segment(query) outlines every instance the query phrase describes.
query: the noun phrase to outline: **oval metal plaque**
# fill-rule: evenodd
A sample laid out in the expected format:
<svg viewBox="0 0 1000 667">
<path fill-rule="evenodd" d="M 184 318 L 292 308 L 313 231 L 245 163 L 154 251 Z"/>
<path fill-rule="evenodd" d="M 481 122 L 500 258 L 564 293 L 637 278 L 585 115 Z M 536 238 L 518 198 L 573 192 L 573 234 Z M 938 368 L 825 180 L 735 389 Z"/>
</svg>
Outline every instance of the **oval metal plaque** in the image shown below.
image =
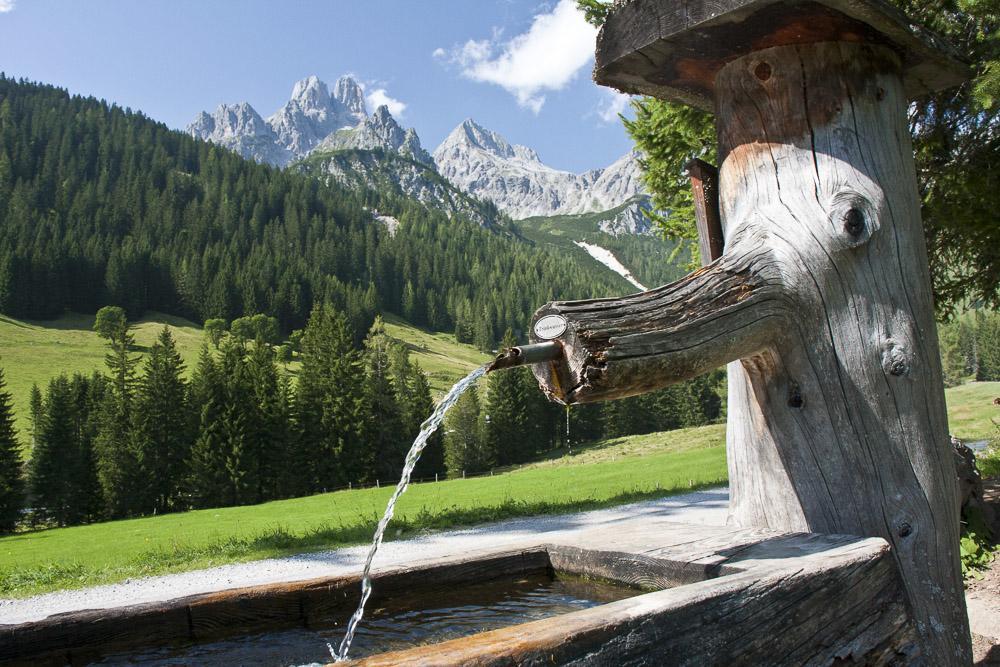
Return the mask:
<svg viewBox="0 0 1000 667">
<path fill-rule="evenodd" d="M 536 337 L 543 340 L 549 340 L 557 338 L 563 334 L 567 328 L 567 321 L 562 315 L 551 314 L 541 318 L 533 325 L 533 331 Z"/>
</svg>

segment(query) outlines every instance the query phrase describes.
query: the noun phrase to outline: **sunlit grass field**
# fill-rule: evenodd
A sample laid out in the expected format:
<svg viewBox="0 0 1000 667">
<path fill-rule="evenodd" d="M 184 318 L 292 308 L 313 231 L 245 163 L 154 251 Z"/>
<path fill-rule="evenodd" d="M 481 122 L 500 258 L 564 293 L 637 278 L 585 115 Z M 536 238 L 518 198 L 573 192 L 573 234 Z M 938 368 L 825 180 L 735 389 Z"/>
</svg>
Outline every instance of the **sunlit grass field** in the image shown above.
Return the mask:
<svg viewBox="0 0 1000 667">
<path fill-rule="evenodd" d="M 332 493 L 253 506 L 200 511 L 21 534 L 0 539 L 0 597 L 16 596 L 272 556 L 360 543 L 368 539 L 392 489 L 385 487 Z M 574 511 L 664 495 L 726 481 L 723 424 L 662 433 L 611 439 L 569 451 L 559 450 L 530 465 L 493 476 L 414 485 L 401 502 L 391 537 L 410 535 L 415 531 L 473 524 L 516 516 Z M 0 316 L 0 357 L 18 412 L 18 427 L 26 434 L 29 391 L 33 382 L 43 386 L 60 372 L 91 372 L 104 366 L 105 343 L 91 331 L 93 316 L 70 315 L 53 322 L 23 322 Z M 390 316 L 386 324 L 390 335 L 406 343 L 429 377 L 437 395 L 489 357 L 445 334 L 423 331 Z M 971 383 L 946 390 L 952 434 L 967 440 L 985 439 L 996 433 L 991 418 L 1000 421 L 1000 409 L 991 402 L 1000 392 L 1000 383 Z M 153 313 L 134 326 L 139 352 L 149 347 L 164 324 L 170 325 L 190 373 L 203 340 L 201 328 L 183 319 Z M 288 367 L 294 375 L 298 362 Z"/>
<path fill-rule="evenodd" d="M 994 421 L 1000 425 L 1000 406 L 993 404 L 994 399 L 1000 396 L 1000 382 L 972 382 L 945 390 L 948 407 L 949 424 L 952 435 L 961 439 L 972 441 L 988 439 L 998 434 Z"/>
<path fill-rule="evenodd" d="M 95 370 L 103 370 L 107 344 L 92 331 L 94 315 L 69 314 L 57 320 L 38 322 L 17 320 L 0 314 L 0 367 L 4 370 L 8 389 L 13 395 L 16 414 L 16 425 L 22 442 L 28 442 L 30 387 L 35 383 L 44 391 L 48 381 L 62 373 L 91 373 Z M 412 354 L 427 374 L 435 395 L 441 395 L 457 380 L 489 358 L 470 346 L 457 343 L 451 334 L 424 331 L 390 315 L 387 319 L 387 330 L 391 336 L 407 344 Z M 165 325 L 169 326 L 190 374 L 194 369 L 204 337 L 200 327 L 182 318 L 151 312 L 132 326 L 139 354 L 144 354 Z M 287 367 L 293 375 L 300 368 L 297 361 Z"/>
<path fill-rule="evenodd" d="M 130 578 L 367 542 L 392 490 L 387 488 L 343 491 L 252 506 L 199 511 L 20 534 L 0 539 L 0 597 L 22 596 L 56 589 L 85 586 Z M 564 465 L 535 465 L 502 474 L 413 485 L 400 502 L 390 533 L 391 539 L 412 534 L 416 531 L 487 522 L 511 517 L 575 511 L 652 498 L 724 482 L 726 471 L 722 424 L 702 428 L 607 441 L 584 449 Z"/>
</svg>

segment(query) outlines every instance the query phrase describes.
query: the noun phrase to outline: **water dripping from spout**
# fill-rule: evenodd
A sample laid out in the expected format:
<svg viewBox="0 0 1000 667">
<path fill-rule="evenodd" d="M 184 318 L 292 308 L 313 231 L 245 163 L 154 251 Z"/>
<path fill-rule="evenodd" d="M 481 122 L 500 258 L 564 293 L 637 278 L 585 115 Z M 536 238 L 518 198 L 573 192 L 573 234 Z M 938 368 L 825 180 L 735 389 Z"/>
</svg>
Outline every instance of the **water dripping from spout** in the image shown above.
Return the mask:
<svg viewBox="0 0 1000 667">
<path fill-rule="evenodd" d="M 372 543 L 367 555 L 362 577 L 361 599 L 357 608 L 348 623 L 347 630 L 338 651 L 328 644 L 331 655 L 337 662 L 345 661 L 358 626 L 363 617 L 366 603 L 372 592 L 370 573 L 374 558 L 382 542 L 386 528 L 393 517 L 396 503 L 407 488 L 413 471 L 429 438 L 438 428 L 447 412 L 469 388 L 487 372 L 487 366 L 475 370 L 463 379 L 456 383 L 437 406 L 432 414 L 423 424 L 406 457 L 400 480 L 388 502 L 385 512 L 376 529 Z"/>
</svg>

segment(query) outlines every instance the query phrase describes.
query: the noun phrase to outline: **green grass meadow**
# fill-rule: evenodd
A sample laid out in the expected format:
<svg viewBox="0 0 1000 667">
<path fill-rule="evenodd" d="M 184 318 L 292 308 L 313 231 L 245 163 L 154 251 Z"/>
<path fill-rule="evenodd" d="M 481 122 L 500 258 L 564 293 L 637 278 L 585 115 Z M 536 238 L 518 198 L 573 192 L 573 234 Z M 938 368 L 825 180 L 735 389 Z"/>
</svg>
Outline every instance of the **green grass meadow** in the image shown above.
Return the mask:
<svg viewBox="0 0 1000 667">
<path fill-rule="evenodd" d="M 0 366 L 4 371 L 8 387 L 13 396 L 16 415 L 16 425 L 22 442 L 27 442 L 30 392 L 32 384 L 37 383 L 43 391 L 49 380 L 61 373 L 87 373 L 105 369 L 106 342 L 92 331 L 94 315 L 69 314 L 57 320 L 40 322 L 16 320 L 0 314 Z M 470 346 L 457 343 L 452 335 L 425 331 L 391 316 L 387 320 L 388 333 L 408 346 L 414 359 L 418 361 L 428 376 L 433 392 L 437 395 L 443 394 L 457 380 L 489 358 Z M 150 313 L 134 324 L 132 329 L 140 355 L 151 346 L 164 325 L 169 326 L 190 374 L 193 370 L 204 338 L 200 327 L 185 319 L 157 313 Z M 288 368 L 294 375 L 299 364 L 294 361 Z"/>
<path fill-rule="evenodd" d="M 971 382 L 962 385 L 946 389 L 945 393 L 948 406 L 949 424 L 952 435 L 966 441 L 974 441 L 988 439 L 998 434 L 997 425 L 1000 425 L 1000 406 L 993 404 L 994 399 L 1000 396 L 1000 382 Z"/>
<path fill-rule="evenodd" d="M 367 542 L 392 490 L 385 487 L 338 492 L 251 506 L 199 511 L 18 534 L 0 539 L 0 597 L 21 597 L 53 590 L 82 586 Z M 551 453 L 535 463 L 491 476 L 414 485 L 402 499 L 388 538 L 518 516 L 569 512 L 664 496 L 726 481 L 725 425 L 717 425 L 614 439 Z M 18 427 L 25 440 L 27 407 L 32 382 L 43 386 L 60 372 L 91 372 L 104 366 L 105 343 L 91 331 L 93 315 L 69 315 L 54 322 L 24 322 L 0 316 L 0 360 L 18 411 Z M 445 334 L 423 331 L 390 316 L 386 324 L 390 335 L 406 343 L 430 379 L 434 393 L 443 393 L 459 378 L 487 360 L 487 356 Z M 946 390 L 952 434 L 967 440 L 987 439 L 996 433 L 992 419 L 1000 422 L 1000 409 L 991 402 L 1000 394 L 1000 383 L 971 383 Z M 203 340 L 201 328 L 183 319 L 153 314 L 134 325 L 139 351 L 148 347 L 164 324 L 170 325 L 190 373 Z M 294 375 L 297 362 L 288 367 Z"/>
<path fill-rule="evenodd" d="M 20 534 L 0 539 L 0 597 L 20 597 L 57 589 L 72 588 L 241 561 L 368 542 L 392 490 L 388 487 L 337 492 L 252 506 L 197 511 Z M 664 496 L 726 481 L 723 425 L 713 426 L 599 443 L 576 454 L 580 461 L 561 465 L 537 464 L 502 474 L 413 485 L 402 498 L 388 536 L 390 540 L 427 530 L 480 523 L 513 517 L 575 511 Z M 638 446 L 642 456 L 629 455 Z M 697 445 L 687 441 L 694 435 Z"/>
</svg>

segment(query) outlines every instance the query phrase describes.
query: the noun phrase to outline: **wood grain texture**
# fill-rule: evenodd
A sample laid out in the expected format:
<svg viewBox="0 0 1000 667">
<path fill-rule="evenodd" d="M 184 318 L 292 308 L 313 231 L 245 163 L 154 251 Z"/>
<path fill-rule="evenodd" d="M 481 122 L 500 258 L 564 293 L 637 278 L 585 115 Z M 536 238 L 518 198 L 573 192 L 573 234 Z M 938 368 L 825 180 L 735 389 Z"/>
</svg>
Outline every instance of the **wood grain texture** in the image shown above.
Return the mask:
<svg viewBox="0 0 1000 667">
<path fill-rule="evenodd" d="M 767 665 L 836 664 L 905 664 L 917 655 L 899 576 L 883 540 L 831 535 L 784 534 L 770 529 L 689 525 L 656 520 L 621 530 L 602 526 L 570 533 L 551 544 L 527 544 L 518 550 L 484 551 L 377 573 L 373 604 L 388 610 L 418 609 L 441 590 L 494 579 L 549 571 L 618 581 L 649 588 L 674 587 L 588 610 L 406 652 L 373 657 L 367 664 L 616 664 Z M 354 609 L 358 588 L 357 576 L 246 588 L 109 611 L 90 611 L 52 617 L 40 623 L 0 627 L 0 663 L 43 665 L 87 664 L 107 653 L 200 640 L 213 640 L 241 632 L 289 627 L 282 613 L 297 617 L 292 624 L 342 621 Z M 191 636 L 195 618 L 200 617 L 200 637 Z M 20 640 L 22 653 L 10 653 Z"/>
<path fill-rule="evenodd" d="M 958 555 L 959 528 L 956 477 L 949 441 L 936 331 L 898 54 L 890 49 L 845 41 L 766 48 L 724 65 L 715 78 L 720 161 L 720 203 L 727 249 L 720 259 L 676 283 L 625 298 L 548 304 L 538 314 L 559 313 L 568 319 L 566 363 L 533 370 L 545 389 L 564 402 L 584 402 L 628 395 L 663 386 L 729 362 L 727 453 L 733 521 L 738 525 L 794 531 L 880 536 L 891 542 L 917 621 L 924 655 L 934 664 L 968 664 L 971 652 Z"/>
<path fill-rule="evenodd" d="M 586 610 L 438 644 L 374 656 L 350 664 L 368 667 L 399 665 L 450 666 L 465 665 L 671 665 L 697 667 L 759 665 L 908 665 L 920 659 L 898 574 L 884 541 L 861 543 L 855 538 L 846 538 L 843 546 L 802 556 L 793 556 L 690 586 L 656 592 Z"/>
<path fill-rule="evenodd" d="M 594 77 L 598 83 L 631 93 L 642 94 L 683 102 L 706 110 L 714 109 L 715 75 L 728 62 L 757 50 L 774 46 L 839 41 L 891 45 L 903 59 L 904 88 L 911 98 L 960 84 L 969 78 L 970 70 L 945 41 L 908 20 L 896 8 L 881 0 L 687 0 L 681 3 L 658 0 L 634 0 L 618 3 L 607 19 L 598 38 Z"/>
<path fill-rule="evenodd" d="M 693 159 L 685 167 L 691 182 L 692 194 L 701 260 L 703 265 L 710 263 L 722 255 L 724 247 L 724 239 L 719 204 L 718 181 L 718 170 L 710 164 L 700 159 Z"/>
<path fill-rule="evenodd" d="M 52 616 L 41 621 L 0 627 L 0 665 L 87 664 L 105 655 L 143 648 L 210 641 L 247 633 L 327 623 L 332 619 L 343 623 L 355 609 L 360 595 L 359 577 L 333 577 L 236 589 L 106 610 L 89 610 Z M 374 574 L 373 606 L 390 599 L 403 604 L 407 596 L 434 591 L 446 586 L 549 571 L 550 562 L 544 547 L 479 554 L 471 554 L 430 564 L 423 562 Z"/>
<path fill-rule="evenodd" d="M 758 228 L 770 235 L 768 254 L 781 267 L 790 317 L 769 346 L 732 367 L 728 440 L 733 516 L 739 524 L 821 532 L 881 536 L 890 542 L 917 619 L 924 655 L 935 664 L 968 664 L 971 652 L 957 549 L 959 528 L 955 472 L 951 456 L 930 285 L 905 111 L 906 101 L 894 52 L 865 45 L 832 43 L 763 50 L 726 66 L 717 77 L 721 201 L 728 239 Z M 767 63 L 771 76 L 761 79 L 761 63 Z"/>
</svg>

